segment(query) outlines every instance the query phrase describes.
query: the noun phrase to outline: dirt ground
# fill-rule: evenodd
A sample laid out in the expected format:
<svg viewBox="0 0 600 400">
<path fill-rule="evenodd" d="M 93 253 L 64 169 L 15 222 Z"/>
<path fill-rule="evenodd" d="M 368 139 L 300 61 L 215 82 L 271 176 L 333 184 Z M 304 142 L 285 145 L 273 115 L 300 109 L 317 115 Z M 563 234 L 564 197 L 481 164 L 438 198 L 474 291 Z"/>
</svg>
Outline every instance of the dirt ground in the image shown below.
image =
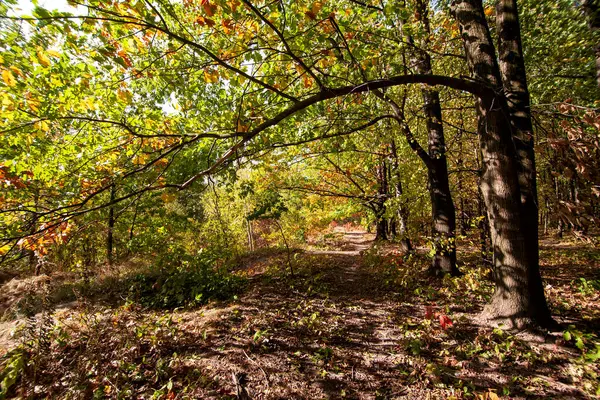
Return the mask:
<svg viewBox="0 0 600 400">
<path fill-rule="evenodd" d="M 600 320 L 600 291 L 587 288 L 584 283 L 599 279 L 600 251 L 588 245 L 547 240 L 542 243 L 542 267 L 549 302 L 557 320 L 572 334 L 552 333 L 505 332 L 482 323 L 477 317 L 493 288 L 475 254 L 459 252 L 464 277 L 437 280 L 422 273 L 427 261 L 421 256 L 405 260 L 388 245 L 383 252 L 374 249 L 373 236 L 362 232 L 348 232 L 330 249 L 312 249 L 292 255 L 295 277 L 290 277 L 286 253 L 265 253 L 240 260 L 238 272 L 248 277 L 247 289 L 232 301 L 212 303 L 198 309 L 155 312 L 139 309 L 131 305 L 106 307 L 80 303 L 61 309 L 56 319 L 68 338 L 68 344 L 49 344 L 45 376 L 39 379 L 32 397 L 87 398 L 100 390 L 105 398 L 174 398 L 331 399 L 524 399 L 528 398 L 579 399 L 598 398 L 598 360 L 590 362 L 586 357 L 594 352 Z M 0 328 L 0 344 L 6 351 L 19 341 L 8 334 L 18 321 L 5 321 Z M 100 371 L 57 385 L 69 370 L 87 368 L 92 364 Z M 80 392 L 67 390 L 74 380 L 80 383 Z M 94 324 L 81 316 L 95 314 Z M 137 330 L 141 325 L 149 327 L 140 335 Z"/>
</svg>

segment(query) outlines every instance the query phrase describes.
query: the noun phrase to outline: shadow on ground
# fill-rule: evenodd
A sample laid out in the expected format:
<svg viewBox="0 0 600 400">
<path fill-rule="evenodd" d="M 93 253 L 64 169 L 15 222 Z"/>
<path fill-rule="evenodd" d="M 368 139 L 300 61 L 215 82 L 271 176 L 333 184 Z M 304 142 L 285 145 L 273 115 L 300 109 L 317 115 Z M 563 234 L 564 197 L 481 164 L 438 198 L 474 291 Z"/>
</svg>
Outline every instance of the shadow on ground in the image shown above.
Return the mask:
<svg viewBox="0 0 600 400">
<path fill-rule="evenodd" d="M 158 394 L 164 398 L 234 398 L 241 389 L 254 399 L 355 399 L 494 398 L 490 393 L 506 398 L 548 398 L 559 399 L 592 398 L 586 386 L 597 369 L 587 370 L 577 361 L 579 352 L 553 336 L 526 336 L 481 326 L 476 317 L 490 293 L 490 284 L 484 284 L 483 273 L 472 265 L 463 266 L 466 276 L 439 282 L 421 272 L 429 263 L 418 255 L 409 261 L 387 248 L 385 257 L 373 256 L 370 237 L 359 231 L 344 235 L 344 244 L 339 249 L 315 250 L 294 254 L 295 277 L 290 277 L 285 253 L 267 253 L 246 260 L 241 271 L 246 271 L 249 280 L 246 291 L 233 301 L 216 303 L 194 310 L 161 313 L 121 308 L 100 315 L 94 328 L 83 329 L 80 321 L 64 331 L 70 331 L 70 340 L 60 346 L 49 347 L 48 354 L 61 359 L 38 383 L 48 391 L 38 397 L 63 395 L 65 389 L 55 385 L 61 376 L 75 375 L 83 398 L 102 390 L 106 398 L 117 397 L 116 388 L 133 397 Z M 571 283 L 561 279 L 566 267 L 564 260 L 546 257 L 544 265 L 549 284 L 565 292 L 572 289 Z M 578 317 L 573 308 L 557 308 L 559 317 L 583 326 L 598 323 Z M 63 320 L 73 319 L 73 312 L 90 314 L 90 307 L 63 314 Z M 450 318 L 453 326 L 442 326 L 438 320 L 442 315 Z M 555 307 L 560 302 L 550 288 L 551 303 Z M 594 277 L 590 271 L 581 269 L 579 276 Z M 97 370 L 94 378 L 90 378 L 89 366 Z M 404 268 L 406 273 L 399 278 L 398 271 Z"/>
</svg>

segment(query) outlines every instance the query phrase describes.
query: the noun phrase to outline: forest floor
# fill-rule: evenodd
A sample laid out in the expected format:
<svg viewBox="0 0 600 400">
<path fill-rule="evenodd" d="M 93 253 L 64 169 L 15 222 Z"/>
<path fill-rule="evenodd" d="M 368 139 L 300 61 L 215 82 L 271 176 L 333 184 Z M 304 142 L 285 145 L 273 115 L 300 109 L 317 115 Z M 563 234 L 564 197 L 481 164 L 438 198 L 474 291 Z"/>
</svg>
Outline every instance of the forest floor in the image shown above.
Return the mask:
<svg viewBox="0 0 600 400">
<path fill-rule="evenodd" d="M 39 398 L 306 399 L 499 399 L 549 398 L 558 399 L 595 398 L 600 394 L 599 375 L 600 344 L 596 335 L 600 330 L 600 250 L 594 246 L 566 240 L 544 240 L 542 244 L 542 270 L 551 309 L 566 331 L 555 333 L 508 332 L 485 325 L 476 317 L 493 291 L 488 269 L 481 267 L 476 251 L 465 245 L 459 255 L 465 276 L 440 280 L 426 275 L 427 258 L 423 255 L 402 257 L 394 246 L 374 244 L 371 235 L 361 232 L 340 233 L 329 248 L 313 248 L 292 253 L 293 278 L 289 273 L 286 251 L 259 251 L 237 260 L 237 273 L 246 277 L 245 289 L 230 301 L 214 302 L 195 309 L 148 310 L 130 302 L 118 305 L 79 299 L 28 321 L 6 320 L 0 328 L 0 346 L 19 363 L 16 353 L 8 351 L 18 340 L 35 336 L 36 374 L 18 378 L 11 394 Z M 6 334 L 19 322 L 21 334 L 13 338 Z M 1 291 L 25 283 L 6 282 Z"/>
</svg>

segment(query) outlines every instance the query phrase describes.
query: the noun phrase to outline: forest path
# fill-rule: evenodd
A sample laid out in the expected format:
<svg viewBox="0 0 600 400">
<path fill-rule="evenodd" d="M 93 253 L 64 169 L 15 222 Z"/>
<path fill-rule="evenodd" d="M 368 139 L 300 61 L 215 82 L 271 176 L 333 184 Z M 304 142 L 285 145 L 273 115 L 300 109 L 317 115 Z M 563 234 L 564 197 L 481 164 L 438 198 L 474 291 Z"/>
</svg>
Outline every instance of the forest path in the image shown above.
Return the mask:
<svg viewBox="0 0 600 400">
<path fill-rule="evenodd" d="M 481 328 L 471 321 L 483 305 L 478 294 L 470 294 L 465 288 L 459 298 L 442 286 L 440 280 L 432 280 L 420 272 L 419 265 L 427 265 L 427 258 L 417 258 L 415 264 L 393 264 L 402 258 L 394 254 L 383 258 L 364 252 L 373 246 L 373 234 L 357 231 L 338 235 L 338 241 L 328 249 L 312 249 L 294 255 L 293 262 L 295 277 L 290 277 L 285 253 L 257 259 L 247 266 L 250 280 L 248 290 L 232 303 L 206 306 L 202 312 L 185 312 L 180 326 L 188 332 L 185 336 L 194 344 L 191 351 L 177 351 L 180 356 L 191 360 L 189 365 L 219 383 L 221 390 L 231 393 L 235 390 L 230 377 L 232 373 L 243 373 L 247 378 L 246 387 L 252 399 L 405 399 L 446 398 L 469 381 L 469 391 L 485 395 L 492 388 L 500 394 L 505 386 L 518 393 L 511 380 L 513 376 L 551 376 L 557 374 L 545 363 L 533 366 L 512 364 L 506 368 L 490 359 L 468 356 L 467 351 L 476 351 L 483 339 L 491 354 L 497 343 L 487 337 L 481 339 Z M 528 385 L 536 385 L 536 393 L 556 398 L 581 398 L 581 392 L 572 386 L 549 385 L 545 382 L 535 383 L 526 378 Z M 437 320 L 437 313 L 449 313 L 453 321 L 452 329 L 443 329 Z M 396 268 L 407 268 L 406 285 L 396 283 Z M 219 398 L 218 390 L 208 389 L 198 394 L 203 398 Z M 432 307 L 436 314 L 432 321 L 425 317 L 426 307 Z M 459 351 L 459 343 L 467 343 Z"/>
<path fill-rule="evenodd" d="M 363 231 L 349 231 L 343 233 L 341 240 L 334 249 L 328 250 L 309 249 L 307 253 L 312 254 L 346 255 L 351 256 L 359 256 L 361 252 L 368 249 L 372 246 L 375 236 L 376 235 Z"/>
<path fill-rule="evenodd" d="M 331 282 L 338 291 L 343 292 L 357 289 L 356 283 L 369 281 L 368 276 L 369 272 L 361 269 L 363 252 L 371 248 L 374 242 L 375 235 L 362 231 L 351 231 L 347 232 L 343 232 L 341 239 L 333 248 L 328 250 L 310 249 L 305 253 L 305 257 L 326 257 L 330 261 L 332 266 L 337 266 L 338 271 L 330 277 Z"/>
<path fill-rule="evenodd" d="M 152 310 L 130 304 L 119 307 L 89 303 L 61 311 L 60 319 L 74 325 L 69 341 L 86 345 L 74 345 L 69 353 L 61 346 L 52 347 L 52 355 L 57 361 L 48 382 L 57 381 L 74 365 L 85 366 L 93 358 L 106 371 L 115 372 L 113 360 L 123 360 L 133 366 L 130 377 L 150 376 L 153 383 L 130 381 L 141 398 L 149 398 L 153 388 L 164 387 L 172 381 L 173 393 L 181 393 L 189 398 L 236 399 L 236 386 L 231 374 L 243 374 L 245 388 L 252 399 L 400 399 L 489 398 L 490 391 L 500 394 L 508 390 L 512 399 L 541 398 L 568 399 L 591 398 L 584 393 L 580 381 L 570 379 L 570 370 L 578 365 L 573 347 L 557 346 L 554 341 L 537 345 L 508 334 L 499 334 L 474 322 L 492 288 L 477 267 L 478 255 L 474 252 L 463 277 L 441 281 L 423 273 L 430 261 L 421 253 L 403 259 L 393 244 L 374 244 L 372 233 L 353 231 L 336 233 L 328 249 L 311 249 L 293 254 L 294 277 L 290 276 L 286 251 L 269 249 L 259 250 L 238 261 L 237 273 L 247 276 L 246 288 L 231 300 L 211 302 L 202 307 L 171 310 Z M 573 260 L 577 259 L 582 269 L 590 269 L 590 260 L 597 258 L 597 249 L 564 248 L 564 257 L 557 258 L 555 245 L 542 250 L 545 268 L 551 275 L 561 278 L 559 272 L 573 269 Z M 563 302 L 567 299 L 581 300 L 583 295 L 572 292 L 570 283 L 562 279 L 554 279 L 548 293 Z M 450 318 L 452 326 L 443 328 L 439 316 Z M 598 304 L 588 303 L 587 309 L 598 309 Z M 73 321 L 89 321 L 80 326 Z M 582 257 L 572 258 L 574 250 Z M 79 371 L 87 376 L 86 366 Z"/>
<path fill-rule="evenodd" d="M 389 398 L 408 395 L 406 376 L 414 369 L 406 363 L 403 324 L 414 311 L 414 305 L 400 303 L 395 295 L 384 287 L 380 276 L 367 265 L 363 253 L 373 245 L 374 235 L 361 231 L 337 232 L 337 241 L 327 249 L 311 249 L 295 255 L 293 262 L 295 277 L 290 277 L 285 254 L 260 258 L 246 267 L 251 271 L 249 288 L 237 301 L 225 308 L 206 307 L 204 313 L 186 313 L 182 323 L 183 327 L 206 333 L 211 351 L 203 349 L 200 357 L 195 357 L 194 367 L 223 378 L 225 387 L 229 386 L 231 371 L 247 373 L 248 379 L 247 389 L 252 398 L 270 399 L 355 398 L 376 398 L 377 393 Z M 424 398 L 424 393 L 415 386 L 407 398 Z M 200 394 L 204 398 L 219 397 L 208 391 Z M 407 370 L 406 374 L 399 374 L 399 370 Z M 279 270 L 272 273 L 274 264 Z"/>
</svg>

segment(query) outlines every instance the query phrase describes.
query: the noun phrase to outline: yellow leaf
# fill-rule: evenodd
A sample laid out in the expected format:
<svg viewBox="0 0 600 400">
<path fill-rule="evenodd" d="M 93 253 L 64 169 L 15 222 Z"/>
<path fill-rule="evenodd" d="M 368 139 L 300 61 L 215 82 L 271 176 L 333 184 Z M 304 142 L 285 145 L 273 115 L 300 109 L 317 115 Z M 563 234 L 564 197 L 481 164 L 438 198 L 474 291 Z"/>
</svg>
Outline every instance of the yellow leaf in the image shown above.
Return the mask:
<svg viewBox="0 0 600 400">
<path fill-rule="evenodd" d="M 16 80 L 13 75 L 11 71 L 7 70 L 3 70 L 2 73 L 2 77 L 6 85 L 13 87 L 16 85 Z"/>
<path fill-rule="evenodd" d="M 210 69 L 204 71 L 204 80 L 208 83 L 214 83 L 218 82 L 219 74 L 217 70 Z"/>
<path fill-rule="evenodd" d="M 45 121 L 39 121 L 34 124 L 34 125 L 37 129 L 43 132 L 48 132 L 50 129 L 49 124 Z"/>
<path fill-rule="evenodd" d="M 1 65 L 4 61 L 4 58 L 0 55 L 0 63 Z"/>
<path fill-rule="evenodd" d="M 319 13 L 319 12 L 323 6 L 323 3 L 321 2 L 316 2 L 312 4 L 311 9 L 311 10 L 315 15 Z"/>
<path fill-rule="evenodd" d="M 494 8 L 490 6 L 489 6 L 485 8 L 484 13 L 487 16 L 492 16 L 494 13 Z"/>
<path fill-rule="evenodd" d="M 51 56 L 58 58 L 60 58 L 60 53 L 54 50 L 48 50 L 47 53 Z"/>
<path fill-rule="evenodd" d="M 499 396 L 495 393 L 490 391 L 488 394 L 488 396 L 489 400 L 500 400 Z"/>
<path fill-rule="evenodd" d="M 22 71 L 18 68 L 14 66 L 11 66 L 10 68 L 14 73 L 23 78 L 25 77 L 25 76 Z"/>
<path fill-rule="evenodd" d="M 49 59 L 40 48 L 37 52 L 37 57 L 40 62 L 44 67 L 48 67 L 50 65 L 50 61 Z"/>
</svg>

